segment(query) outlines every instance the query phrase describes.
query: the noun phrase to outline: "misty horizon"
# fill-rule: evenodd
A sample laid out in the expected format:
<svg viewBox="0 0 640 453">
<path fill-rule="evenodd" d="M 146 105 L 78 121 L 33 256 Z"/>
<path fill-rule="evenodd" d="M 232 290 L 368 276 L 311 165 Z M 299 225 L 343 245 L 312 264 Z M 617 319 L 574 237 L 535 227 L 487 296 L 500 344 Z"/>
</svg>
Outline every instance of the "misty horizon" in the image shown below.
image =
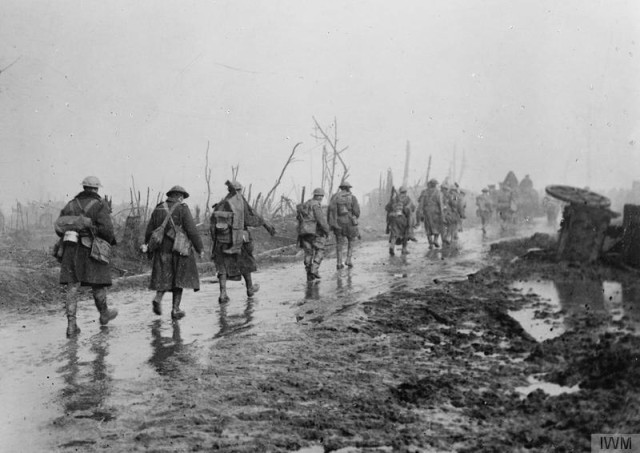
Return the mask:
<svg viewBox="0 0 640 453">
<path fill-rule="evenodd" d="M 232 166 L 239 165 L 238 179 L 256 193 L 270 191 L 294 145 L 301 142 L 296 161 L 288 167 L 277 193 L 296 199 L 302 186 L 309 191 L 320 184 L 322 144 L 314 138 L 314 118 L 328 131 L 336 118 L 337 133 L 356 196 L 375 189 L 390 167 L 397 185 L 402 181 L 407 141 L 411 148 L 410 185 L 424 180 L 431 155 L 430 175 L 441 181 L 455 168 L 460 185 L 476 192 L 488 184 L 498 184 L 511 169 L 520 180 L 528 173 L 539 191 L 549 184 L 567 184 L 603 192 L 615 188 L 630 189 L 639 169 L 640 107 L 638 45 L 640 6 L 633 2 L 510 2 L 414 1 L 299 4 L 290 0 L 261 5 L 250 2 L 174 3 L 169 1 L 60 3 L 4 1 L 0 27 L 0 106 L 4 127 L 0 130 L 1 206 L 6 212 L 16 201 L 69 199 L 81 190 L 80 181 L 87 175 L 97 176 L 115 203 L 128 202 L 132 176 L 144 199 L 148 187 L 152 198 L 179 183 L 191 193 L 190 206 L 204 206 L 207 188 L 204 175 L 205 151 L 209 143 L 213 203 L 224 195 Z"/>
</svg>

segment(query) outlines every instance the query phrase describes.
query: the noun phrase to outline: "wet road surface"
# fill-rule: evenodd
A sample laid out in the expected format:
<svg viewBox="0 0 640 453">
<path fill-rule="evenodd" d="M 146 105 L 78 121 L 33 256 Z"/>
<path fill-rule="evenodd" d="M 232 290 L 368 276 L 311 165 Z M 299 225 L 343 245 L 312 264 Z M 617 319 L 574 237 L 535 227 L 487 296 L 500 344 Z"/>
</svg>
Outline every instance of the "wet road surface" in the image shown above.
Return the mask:
<svg viewBox="0 0 640 453">
<path fill-rule="evenodd" d="M 65 339 L 66 320 L 62 308 L 40 313 L 8 313 L 0 325 L 0 342 L 3 352 L 0 358 L 0 435 L 3 451 L 89 450 L 92 442 L 89 434 L 116 417 L 125 408 L 148 405 L 154 397 L 154 381 L 160 376 L 171 379 L 178 367 L 192 363 L 206 364 L 215 345 L 241 333 L 257 336 L 298 329 L 318 317 L 339 316 L 345 309 L 391 289 L 420 287 L 434 280 L 462 279 L 480 268 L 487 243 L 476 229 L 462 233 L 458 248 L 447 250 L 428 250 L 424 236 L 419 235 L 419 243 L 410 243 L 410 255 L 389 257 L 385 240 L 360 243 L 356 249 L 353 269 L 335 270 L 335 258 L 329 257 L 321 264 L 322 282 L 310 286 L 305 282 L 302 262 L 271 265 L 255 275 L 262 288 L 252 299 L 247 298 L 243 283 L 229 282 L 230 302 L 221 306 L 217 301 L 218 287 L 211 277 L 204 277 L 201 292 L 185 292 L 182 307 L 188 315 L 177 323 L 170 320 L 170 295 L 164 296 L 162 317 L 151 314 L 151 291 L 127 291 L 109 294 L 109 304 L 119 310 L 119 317 L 107 326 L 99 326 L 92 299 L 79 303 L 78 322 L 82 332 L 78 339 Z M 242 348 L 241 339 L 231 347 Z"/>
</svg>

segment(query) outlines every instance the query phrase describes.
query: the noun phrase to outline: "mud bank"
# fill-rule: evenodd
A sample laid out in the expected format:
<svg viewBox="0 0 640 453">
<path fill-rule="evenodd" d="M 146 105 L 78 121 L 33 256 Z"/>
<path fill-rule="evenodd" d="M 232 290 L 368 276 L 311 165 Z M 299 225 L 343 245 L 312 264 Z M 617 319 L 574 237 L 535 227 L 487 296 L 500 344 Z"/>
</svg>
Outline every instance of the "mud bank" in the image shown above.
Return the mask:
<svg viewBox="0 0 640 453">
<path fill-rule="evenodd" d="M 595 277 L 633 281 L 633 276 L 604 266 L 573 267 L 542 260 L 515 260 L 508 248 L 522 252 L 523 243 L 504 244 L 491 260 L 493 265 L 461 282 L 435 284 L 416 290 L 396 290 L 318 317 L 312 299 L 299 305 L 297 320 L 307 325 L 301 330 L 257 336 L 247 334 L 217 343 L 206 364 L 181 364 L 181 353 L 172 358 L 172 379 L 161 379 L 155 392 L 159 406 L 171 409 L 140 414 L 133 412 L 119 419 L 94 448 L 136 449 L 154 451 L 195 451 L 200 449 L 243 452 L 258 451 L 462 451 L 471 452 L 536 451 L 588 451 L 591 433 L 638 432 L 640 401 L 637 387 L 639 339 L 623 329 L 624 318 L 615 322 L 591 309 L 561 309 L 566 332 L 548 340 L 538 341 L 508 313 L 535 305 L 538 319 L 557 319 L 558 314 L 535 293 L 522 291 L 514 282 L 560 276 L 576 285 Z"/>
</svg>

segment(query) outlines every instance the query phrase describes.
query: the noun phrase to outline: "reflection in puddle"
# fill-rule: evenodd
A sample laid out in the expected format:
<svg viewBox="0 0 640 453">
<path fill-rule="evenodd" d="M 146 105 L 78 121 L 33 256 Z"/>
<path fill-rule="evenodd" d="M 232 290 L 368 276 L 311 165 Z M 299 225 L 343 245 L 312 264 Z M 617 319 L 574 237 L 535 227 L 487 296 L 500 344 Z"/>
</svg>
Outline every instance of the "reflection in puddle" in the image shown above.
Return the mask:
<svg viewBox="0 0 640 453">
<path fill-rule="evenodd" d="M 180 353 L 183 347 L 183 341 L 181 337 L 179 322 L 172 322 L 172 337 L 162 337 L 162 322 L 159 318 L 152 322 L 151 333 L 151 339 L 152 353 L 149 362 L 156 370 L 160 375 L 174 376 L 178 371 L 175 366 L 171 363 L 169 359 L 176 354 Z"/>
<path fill-rule="evenodd" d="M 526 295 L 534 294 L 540 296 L 540 302 L 545 305 L 544 309 L 552 313 L 552 318 L 540 318 L 540 308 L 532 307 L 527 307 L 517 310 L 507 312 L 510 316 L 520 323 L 527 333 L 539 342 L 557 337 L 563 334 L 566 330 L 564 324 L 564 318 L 559 314 L 562 309 L 560 302 L 560 298 L 554 282 L 542 280 L 540 281 L 529 281 L 515 282 L 512 286 L 516 289 L 521 291 Z"/>
<path fill-rule="evenodd" d="M 589 313 L 614 322 L 620 321 L 626 316 L 631 316 L 624 310 L 625 294 L 630 294 L 630 290 L 625 292 L 620 282 L 608 281 L 586 280 L 577 282 L 569 281 L 533 280 L 512 283 L 513 288 L 520 291 L 525 295 L 538 295 L 540 300 L 527 305 L 519 310 L 509 311 L 509 315 L 518 321 L 527 332 L 538 341 L 542 341 L 557 337 L 572 327 L 569 315 L 578 315 Z"/>
<path fill-rule="evenodd" d="M 244 310 L 240 313 L 228 313 L 228 303 L 221 304 L 219 310 L 219 332 L 213 337 L 216 338 L 232 335 L 251 328 L 253 324 L 254 306 L 254 302 L 253 298 L 248 298 L 245 304 Z"/>
<path fill-rule="evenodd" d="M 603 283 L 604 303 L 605 307 L 610 314 L 613 321 L 620 321 L 625 314 L 623 306 L 623 294 L 622 285 L 617 282 L 605 281 Z"/>
<path fill-rule="evenodd" d="M 61 357 L 64 361 L 64 365 L 58 370 L 65 384 L 61 391 L 61 399 L 65 415 L 77 418 L 91 418 L 101 421 L 110 421 L 113 417 L 109 412 L 102 409 L 105 400 L 110 392 L 111 375 L 105 360 L 108 354 L 108 334 L 103 331 L 93 337 L 89 351 L 95 356 L 90 360 L 80 360 L 77 338 L 70 340 Z"/>
<path fill-rule="evenodd" d="M 320 445 L 313 445 L 315 446 L 304 447 L 292 453 L 323 453 L 326 451 L 325 450 L 324 446 Z"/>
<path fill-rule="evenodd" d="M 537 390 L 541 390 L 545 393 L 551 396 L 556 396 L 562 394 L 567 394 L 579 392 L 580 390 L 579 386 L 577 385 L 570 387 L 566 387 L 553 383 L 541 381 L 537 379 L 533 376 L 529 376 L 527 379 L 530 385 L 522 387 L 517 387 L 514 389 L 524 397 Z"/>
</svg>

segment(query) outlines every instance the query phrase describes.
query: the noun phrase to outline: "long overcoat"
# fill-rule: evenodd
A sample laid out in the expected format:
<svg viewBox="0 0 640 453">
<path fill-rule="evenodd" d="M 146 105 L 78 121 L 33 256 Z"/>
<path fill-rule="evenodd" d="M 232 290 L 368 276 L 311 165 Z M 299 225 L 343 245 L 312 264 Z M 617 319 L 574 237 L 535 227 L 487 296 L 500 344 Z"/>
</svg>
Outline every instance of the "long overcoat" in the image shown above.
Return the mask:
<svg viewBox="0 0 640 453">
<path fill-rule="evenodd" d="M 254 248 L 253 239 L 248 227 L 259 227 L 265 225 L 264 219 L 252 209 L 240 194 L 229 194 L 214 206 L 214 211 L 210 219 L 210 231 L 213 242 L 212 247 L 212 256 L 218 275 L 225 275 L 230 280 L 237 281 L 243 276 L 257 271 L 257 263 L 253 254 Z M 237 253 L 228 253 L 233 246 L 231 236 L 219 234 L 216 228 L 216 212 L 232 212 L 232 203 L 236 204 L 242 212 L 238 212 L 242 220 L 239 224 L 243 237 L 242 243 Z"/>
<path fill-rule="evenodd" d="M 176 199 L 169 197 L 166 201 L 169 211 L 176 203 L 180 204 L 173 211 L 171 216 L 175 225 L 183 228 L 193 246 L 189 256 L 184 256 L 172 251 L 174 241 L 173 236 L 174 228 L 170 220 L 165 227 L 165 233 L 161 245 L 153 254 L 151 279 L 149 288 L 158 291 L 170 291 L 175 288 L 191 288 L 195 291 L 199 291 L 199 277 L 195 255 L 201 253 L 203 249 L 203 244 L 188 206 L 184 203 L 179 203 Z M 145 234 L 145 243 L 148 243 L 152 233 L 155 229 L 161 226 L 168 213 L 164 203 L 160 203 L 155 208 L 148 223 Z"/>
<path fill-rule="evenodd" d="M 403 193 L 395 195 L 385 206 L 389 228 L 390 237 L 389 241 L 398 245 L 408 240 L 412 235 L 412 231 L 411 218 L 416 209 L 415 205 L 408 195 Z"/>
<path fill-rule="evenodd" d="M 443 222 L 443 198 L 441 192 L 435 187 L 429 187 L 421 193 L 418 204 L 419 217 L 424 220 L 425 230 L 426 234 L 431 235 L 438 235 L 442 234 L 444 229 Z"/>
<path fill-rule="evenodd" d="M 82 215 L 91 219 L 92 223 L 91 230 L 86 229 L 79 232 L 79 239 L 77 243 L 69 242 L 64 242 L 61 262 L 60 283 L 63 284 L 80 282 L 82 286 L 108 286 L 112 284 L 112 278 L 109 264 L 98 262 L 90 257 L 90 248 L 93 235 L 101 238 L 115 246 L 116 242 L 113 225 L 110 214 L 110 207 L 96 192 L 82 191 L 61 210 L 60 216 L 71 216 Z M 89 204 L 91 200 L 96 200 L 86 212 L 82 212 Z M 56 233 L 62 237 L 62 233 Z"/>
<path fill-rule="evenodd" d="M 357 198 L 347 190 L 342 189 L 332 197 L 329 203 L 327 215 L 327 220 L 329 225 L 333 230 L 337 237 L 343 236 L 351 240 L 359 237 L 358 221 L 360 214 L 360 207 Z"/>
</svg>

